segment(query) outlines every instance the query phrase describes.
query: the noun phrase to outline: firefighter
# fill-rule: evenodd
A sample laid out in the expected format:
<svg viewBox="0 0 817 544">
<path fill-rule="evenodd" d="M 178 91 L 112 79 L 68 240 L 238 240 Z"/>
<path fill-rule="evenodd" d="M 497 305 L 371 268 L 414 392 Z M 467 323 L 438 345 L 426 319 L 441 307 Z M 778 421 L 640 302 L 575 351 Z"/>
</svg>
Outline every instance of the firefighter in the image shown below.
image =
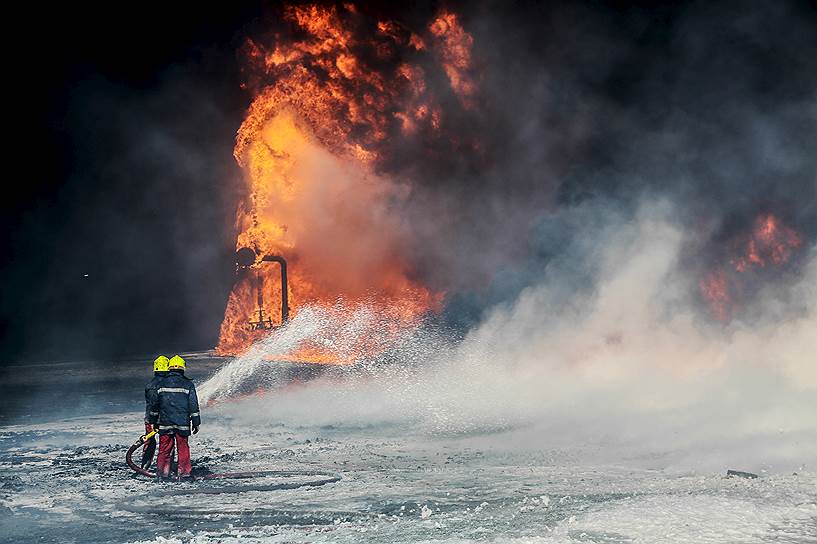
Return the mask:
<svg viewBox="0 0 817 544">
<path fill-rule="evenodd" d="M 175 443 L 178 456 L 178 479 L 189 479 L 191 475 L 190 453 L 188 442 L 192 427 L 192 435 L 197 433 L 201 423 L 196 389 L 192 381 L 184 375 L 186 363 L 178 354 L 169 359 L 167 375 L 162 378 L 157 389 L 157 394 L 154 398 L 152 412 L 158 412 L 159 439 L 159 452 L 157 462 L 157 475 L 164 479 L 169 478 L 172 452 Z"/>
<path fill-rule="evenodd" d="M 154 375 L 150 382 L 145 386 L 145 399 L 146 403 L 145 416 L 145 433 L 147 434 L 151 432 L 158 419 L 158 412 L 151 412 L 152 399 L 157 395 L 158 384 L 162 377 L 166 376 L 168 369 L 169 360 L 165 355 L 161 355 L 154 360 L 153 365 Z M 141 467 L 145 469 L 149 467 L 153 459 L 156 447 L 156 439 L 152 438 L 145 443 L 141 463 Z"/>
</svg>

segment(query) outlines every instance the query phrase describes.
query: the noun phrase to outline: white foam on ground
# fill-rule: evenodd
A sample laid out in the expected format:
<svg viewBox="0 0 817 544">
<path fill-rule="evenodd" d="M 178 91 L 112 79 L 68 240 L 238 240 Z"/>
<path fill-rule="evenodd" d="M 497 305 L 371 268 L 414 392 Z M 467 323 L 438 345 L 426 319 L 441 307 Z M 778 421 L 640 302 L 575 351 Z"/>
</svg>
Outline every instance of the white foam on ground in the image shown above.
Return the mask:
<svg viewBox="0 0 817 544">
<path fill-rule="evenodd" d="M 817 504 L 810 502 L 799 504 L 779 504 L 722 496 L 696 495 L 692 496 L 660 495 L 628 501 L 612 506 L 608 505 L 593 512 L 563 522 L 555 529 L 558 534 L 592 542 L 600 540 L 600 536 L 612 535 L 624 542 L 648 542 L 654 544 L 694 544 L 756 542 L 780 526 L 817 521 Z M 816 530 L 810 535 L 800 533 L 803 542 L 815 542 Z"/>
</svg>

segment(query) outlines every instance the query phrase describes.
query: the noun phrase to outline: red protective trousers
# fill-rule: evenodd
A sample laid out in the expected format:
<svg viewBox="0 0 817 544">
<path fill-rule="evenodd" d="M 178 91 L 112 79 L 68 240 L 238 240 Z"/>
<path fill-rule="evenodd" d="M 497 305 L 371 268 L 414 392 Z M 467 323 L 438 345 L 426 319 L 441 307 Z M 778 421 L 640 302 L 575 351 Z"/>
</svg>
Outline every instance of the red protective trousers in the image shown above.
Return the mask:
<svg viewBox="0 0 817 544">
<path fill-rule="evenodd" d="M 159 451 L 157 461 L 157 470 L 159 475 L 165 477 L 169 476 L 171 465 L 171 457 L 174 443 L 174 439 L 178 454 L 178 476 L 189 476 L 191 472 L 190 452 L 188 442 L 188 437 L 177 433 L 160 434 L 159 445 Z"/>
</svg>

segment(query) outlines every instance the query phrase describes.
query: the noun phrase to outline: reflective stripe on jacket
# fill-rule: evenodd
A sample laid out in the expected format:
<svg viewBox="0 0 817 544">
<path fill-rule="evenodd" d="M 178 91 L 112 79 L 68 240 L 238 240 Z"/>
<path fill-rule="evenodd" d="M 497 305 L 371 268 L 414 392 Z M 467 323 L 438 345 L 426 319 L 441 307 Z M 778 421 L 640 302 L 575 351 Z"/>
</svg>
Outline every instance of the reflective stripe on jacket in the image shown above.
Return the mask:
<svg viewBox="0 0 817 544">
<path fill-rule="evenodd" d="M 173 432 L 184 435 L 190 435 L 190 425 L 199 426 L 201 422 L 197 395 L 194 383 L 185 376 L 181 370 L 170 370 L 157 384 L 156 394 L 149 411 L 158 413 L 158 424 L 160 428 L 160 434 L 167 434 Z"/>
</svg>

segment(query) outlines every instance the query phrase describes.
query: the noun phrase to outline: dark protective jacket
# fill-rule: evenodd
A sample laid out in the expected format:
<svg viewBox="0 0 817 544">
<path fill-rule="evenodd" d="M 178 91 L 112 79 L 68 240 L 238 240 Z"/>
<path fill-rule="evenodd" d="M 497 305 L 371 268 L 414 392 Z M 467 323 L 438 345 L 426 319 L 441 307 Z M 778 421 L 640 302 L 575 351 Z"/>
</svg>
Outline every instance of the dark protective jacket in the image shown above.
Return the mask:
<svg viewBox="0 0 817 544">
<path fill-rule="evenodd" d="M 194 427 L 198 427 L 201 423 L 198 400 L 195 385 L 179 370 L 171 370 L 158 381 L 157 393 L 150 404 L 149 412 L 158 412 L 159 434 L 177 433 L 186 436 L 190 436 L 191 422 Z"/>
<path fill-rule="evenodd" d="M 151 404 L 155 402 L 154 398 L 157 394 L 158 384 L 161 379 L 166 376 L 167 372 L 155 372 L 153 377 L 150 382 L 146 385 L 145 390 L 146 409 L 145 414 L 145 422 L 151 424 L 156 424 L 158 420 L 158 411 L 151 412 Z"/>
</svg>

